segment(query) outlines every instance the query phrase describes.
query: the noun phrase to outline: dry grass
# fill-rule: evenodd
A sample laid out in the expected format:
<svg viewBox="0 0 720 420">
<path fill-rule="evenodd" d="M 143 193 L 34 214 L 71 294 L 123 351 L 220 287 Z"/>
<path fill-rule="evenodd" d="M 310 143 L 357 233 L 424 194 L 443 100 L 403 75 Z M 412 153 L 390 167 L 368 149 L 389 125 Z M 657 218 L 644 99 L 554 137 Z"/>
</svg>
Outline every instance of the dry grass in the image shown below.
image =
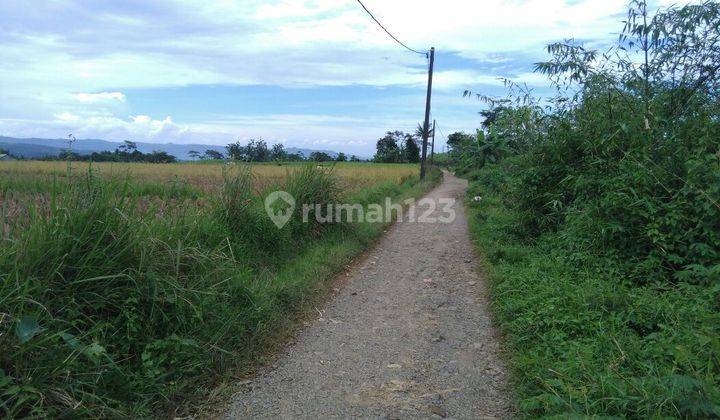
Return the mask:
<svg viewBox="0 0 720 420">
<path fill-rule="evenodd" d="M 103 177 L 129 176 L 136 181 L 163 183 L 179 182 L 208 192 L 217 191 L 222 182 L 223 170 L 231 165 L 219 163 L 188 163 L 166 164 L 130 163 L 117 163 L 103 162 L 92 164 L 92 168 Z M 331 168 L 338 177 L 343 190 L 353 192 L 381 182 L 391 181 L 399 184 L 418 172 L 418 165 L 350 163 L 327 164 L 323 167 Z M 9 176 L 34 177 L 53 176 L 65 177 L 67 173 L 67 163 L 58 161 L 10 161 L 0 163 L 0 177 Z M 289 171 L 293 171 L 301 166 L 298 164 L 252 164 L 256 190 L 262 190 L 269 186 L 281 183 Z M 85 173 L 91 164 L 84 162 L 72 162 L 73 173 Z"/>
</svg>

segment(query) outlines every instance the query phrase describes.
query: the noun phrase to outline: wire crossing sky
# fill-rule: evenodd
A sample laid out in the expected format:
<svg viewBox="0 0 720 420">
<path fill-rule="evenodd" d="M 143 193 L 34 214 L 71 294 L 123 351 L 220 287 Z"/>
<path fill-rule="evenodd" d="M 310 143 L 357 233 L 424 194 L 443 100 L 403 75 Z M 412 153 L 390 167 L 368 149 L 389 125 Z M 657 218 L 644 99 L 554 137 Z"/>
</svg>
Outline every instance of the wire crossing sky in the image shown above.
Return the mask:
<svg viewBox="0 0 720 420">
<path fill-rule="evenodd" d="M 269 143 L 282 142 L 287 146 L 327 149 L 366 156 L 372 155 L 376 140 L 389 130 L 412 132 L 423 119 L 427 65 L 412 54 L 401 53 L 377 25 L 382 21 L 405 46 L 435 46 L 437 50 L 433 87 L 433 114 L 447 134 L 460 130 L 472 132 L 479 126 L 481 103 L 461 97 L 465 89 L 493 96 L 504 92 L 499 76 L 526 83 L 541 92 L 548 86 L 544 78 L 532 72 L 532 63 L 546 59 L 545 44 L 571 37 L 598 48 L 614 40 L 625 16 L 626 0 L 442 0 L 362 0 L 363 6 L 377 14 L 377 23 L 353 0 L 251 0 L 224 2 L 197 0 L 166 0 L 149 2 L 68 0 L 35 2 L 4 0 L 0 5 L 0 136 L 65 138 L 73 132 L 80 143 L 87 138 L 159 142 L 220 144 L 261 137 Z M 653 2 L 651 9 L 671 1 Z M 436 137 L 436 151 L 443 145 Z"/>
<path fill-rule="evenodd" d="M 411 52 L 418 54 L 425 55 L 427 58 L 427 52 L 418 51 L 409 47 L 392 34 L 367 8 L 360 0 L 356 0 L 367 13 L 380 27 L 384 31 L 394 40 L 403 47 Z"/>
</svg>

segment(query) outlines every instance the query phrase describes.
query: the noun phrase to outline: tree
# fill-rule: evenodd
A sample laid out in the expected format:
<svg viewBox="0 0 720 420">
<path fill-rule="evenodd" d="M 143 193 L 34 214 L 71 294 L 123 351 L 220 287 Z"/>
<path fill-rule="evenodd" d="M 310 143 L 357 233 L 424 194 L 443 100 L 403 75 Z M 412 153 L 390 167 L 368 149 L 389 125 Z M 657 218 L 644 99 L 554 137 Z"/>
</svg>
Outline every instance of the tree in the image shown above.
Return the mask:
<svg viewBox="0 0 720 420">
<path fill-rule="evenodd" d="M 289 153 L 288 155 L 287 153 L 286 160 L 289 162 L 293 162 L 302 161 L 306 160 L 304 156 L 302 154 L 298 153 Z"/>
<path fill-rule="evenodd" d="M 487 131 L 498 119 L 500 114 L 504 111 L 509 109 L 505 106 L 499 105 L 501 106 L 494 106 L 490 109 L 481 111 L 480 115 L 484 117 L 482 124 L 482 128 Z"/>
<path fill-rule="evenodd" d="M 194 160 L 196 160 L 200 158 L 201 156 L 200 152 L 194 150 L 190 150 L 188 153 L 188 156 Z"/>
<path fill-rule="evenodd" d="M 340 152 L 340 154 L 339 152 L 336 158 L 336 161 L 341 162 L 345 162 L 347 161 L 347 157 L 344 153 Z"/>
<path fill-rule="evenodd" d="M 222 152 L 212 149 L 207 149 L 204 153 L 204 155 L 203 155 L 205 159 L 217 160 L 221 160 L 225 158 L 224 154 Z"/>
<path fill-rule="evenodd" d="M 246 153 L 245 148 L 238 140 L 237 142 L 229 144 L 226 147 L 228 157 L 233 160 L 245 160 Z"/>
<path fill-rule="evenodd" d="M 136 151 L 137 151 L 137 143 L 132 141 L 126 140 L 118 147 L 119 151 L 124 153 L 131 154 Z"/>
<path fill-rule="evenodd" d="M 278 143 L 274 145 L 273 146 L 270 152 L 270 159 L 274 161 L 283 161 L 287 160 L 288 154 L 285 150 L 284 146 L 282 143 Z"/>
<path fill-rule="evenodd" d="M 377 141 L 376 146 L 376 153 L 373 159 L 377 162 L 386 163 L 395 163 L 401 161 L 402 155 L 401 157 L 400 149 L 398 145 L 398 141 L 402 142 L 405 135 L 402 131 L 396 131 L 392 132 L 388 131 L 385 136 Z"/>
<path fill-rule="evenodd" d="M 116 149 L 115 153 L 118 161 L 133 162 L 142 161 L 145 155 L 137 149 L 137 144 L 134 142 L 126 140 Z"/>
<path fill-rule="evenodd" d="M 415 136 L 422 140 L 424 137 L 425 130 L 424 129 L 423 124 L 418 123 L 418 124 L 415 131 Z M 433 130 L 430 126 L 428 129 L 428 138 L 432 137 L 433 133 Z"/>
<path fill-rule="evenodd" d="M 420 160 L 420 149 L 417 143 L 417 139 L 414 135 L 407 134 L 405 137 L 404 158 L 404 161 L 410 163 L 418 163 Z"/>
<path fill-rule="evenodd" d="M 333 160 L 331 156 L 324 152 L 315 151 L 315 152 L 310 153 L 309 160 L 318 162 L 322 162 L 331 161 Z"/>
<path fill-rule="evenodd" d="M 472 136 L 466 133 L 462 132 L 456 132 L 449 135 L 446 143 L 449 148 L 451 153 L 454 149 L 458 149 L 463 144 L 474 139 Z"/>
<path fill-rule="evenodd" d="M 228 155 L 231 159 L 235 160 L 251 162 L 267 162 L 270 158 L 270 152 L 265 141 L 261 139 L 251 139 L 244 147 L 239 141 L 228 145 L 226 147 Z"/>
<path fill-rule="evenodd" d="M 246 147 L 247 154 L 248 158 L 247 160 L 253 162 L 265 162 L 270 160 L 270 152 L 268 148 L 267 144 L 264 140 L 260 139 L 256 140 L 255 139 L 251 139 Z"/>
<path fill-rule="evenodd" d="M 350 161 L 353 162 L 359 162 L 361 161 L 360 158 L 355 155 L 351 155 L 350 157 Z"/>
<path fill-rule="evenodd" d="M 173 156 L 166 153 L 168 152 L 156 150 L 146 155 L 146 161 L 152 163 L 174 163 L 178 160 Z"/>
</svg>

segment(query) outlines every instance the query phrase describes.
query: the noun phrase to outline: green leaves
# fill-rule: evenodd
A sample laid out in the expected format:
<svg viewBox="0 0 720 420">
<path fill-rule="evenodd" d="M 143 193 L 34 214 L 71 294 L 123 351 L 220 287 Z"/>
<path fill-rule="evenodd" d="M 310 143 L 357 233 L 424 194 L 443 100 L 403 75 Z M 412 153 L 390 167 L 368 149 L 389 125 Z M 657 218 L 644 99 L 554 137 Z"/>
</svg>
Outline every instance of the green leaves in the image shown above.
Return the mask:
<svg viewBox="0 0 720 420">
<path fill-rule="evenodd" d="M 32 338 L 41 333 L 44 329 L 39 326 L 38 320 L 36 316 L 21 316 L 16 328 L 16 335 L 18 339 L 22 343 L 26 343 L 32 339 Z"/>
</svg>

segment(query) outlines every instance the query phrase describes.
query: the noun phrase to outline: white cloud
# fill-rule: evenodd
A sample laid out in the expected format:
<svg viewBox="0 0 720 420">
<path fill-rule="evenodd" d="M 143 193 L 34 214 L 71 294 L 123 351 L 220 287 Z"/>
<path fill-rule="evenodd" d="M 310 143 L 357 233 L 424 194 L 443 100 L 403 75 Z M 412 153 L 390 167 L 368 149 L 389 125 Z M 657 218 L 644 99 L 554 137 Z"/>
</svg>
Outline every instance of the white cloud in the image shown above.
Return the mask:
<svg viewBox="0 0 720 420">
<path fill-rule="evenodd" d="M 13 63 L 0 71 L 3 85 L 45 88 L 72 89 L 76 92 L 118 93 L 104 90 L 140 87 L 179 86 L 197 84 L 348 85 L 360 83 L 373 85 L 418 84 L 417 69 L 423 67 L 425 59 L 406 52 L 387 37 L 353 0 L 301 0 L 222 2 L 211 6 L 202 0 L 188 0 L 132 10 L 106 10 L 108 6 L 69 1 L 62 9 L 52 10 L 52 4 L 43 6 L 18 4 L 0 9 L 0 24 L 7 23 L 11 31 L 30 14 L 35 20 L 17 30 L 38 29 L 4 42 L 0 57 L 4 63 Z M 424 49 L 434 45 L 441 52 L 455 51 L 466 57 L 481 60 L 490 53 L 513 51 L 540 51 L 546 42 L 567 37 L 583 39 L 608 38 L 615 29 L 626 0 L 535 0 L 513 1 L 498 0 L 394 1 L 366 0 L 368 7 L 401 39 L 416 49 Z M 60 25 L 64 14 L 73 14 L 84 18 L 78 26 Z"/>
<path fill-rule="evenodd" d="M 77 101 L 85 103 L 96 103 L 101 102 L 114 101 L 125 102 L 126 98 L 124 94 L 120 92 L 101 92 L 97 93 L 78 93 L 73 96 Z"/>
<path fill-rule="evenodd" d="M 374 119 L 354 124 L 328 117 L 301 115 L 297 118 L 269 113 L 258 126 L 252 128 L 252 117 L 240 116 L 231 121 L 210 121 L 190 125 L 156 117 L 170 112 L 145 110 L 133 117 L 131 89 L 164 88 L 199 85 L 348 86 L 356 85 L 422 87 L 426 80 L 425 58 L 408 52 L 388 38 L 353 0 L 248 0 L 238 1 L 176 0 L 124 3 L 65 0 L 58 2 L 0 2 L 0 62 L 0 127 L 4 134 L 49 135 L 71 129 L 75 133 L 119 139 L 135 136 L 145 140 L 187 141 L 198 138 L 225 141 L 229 136 L 262 135 L 280 138 L 313 138 L 374 138 L 378 131 L 406 125 L 414 127 L 416 116 L 404 110 L 383 120 Z M 530 72 L 531 61 L 543 58 L 545 43 L 569 37 L 598 42 L 614 39 L 624 14 L 627 0 L 384 0 L 364 0 L 369 9 L 397 36 L 415 49 L 438 48 L 435 90 L 458 98 L 457 90 L 481 86 L 500 87 L 499 76 L 542 86 L 544 79 Z M 469 116 L 460 119 L 469 125 L 476 114 L 469 110 Z M 442 61 L 452 52 L 452 59 L 462 63 Z M 671 0 L 657 0 L 658 5 Z"/>
</svg>

